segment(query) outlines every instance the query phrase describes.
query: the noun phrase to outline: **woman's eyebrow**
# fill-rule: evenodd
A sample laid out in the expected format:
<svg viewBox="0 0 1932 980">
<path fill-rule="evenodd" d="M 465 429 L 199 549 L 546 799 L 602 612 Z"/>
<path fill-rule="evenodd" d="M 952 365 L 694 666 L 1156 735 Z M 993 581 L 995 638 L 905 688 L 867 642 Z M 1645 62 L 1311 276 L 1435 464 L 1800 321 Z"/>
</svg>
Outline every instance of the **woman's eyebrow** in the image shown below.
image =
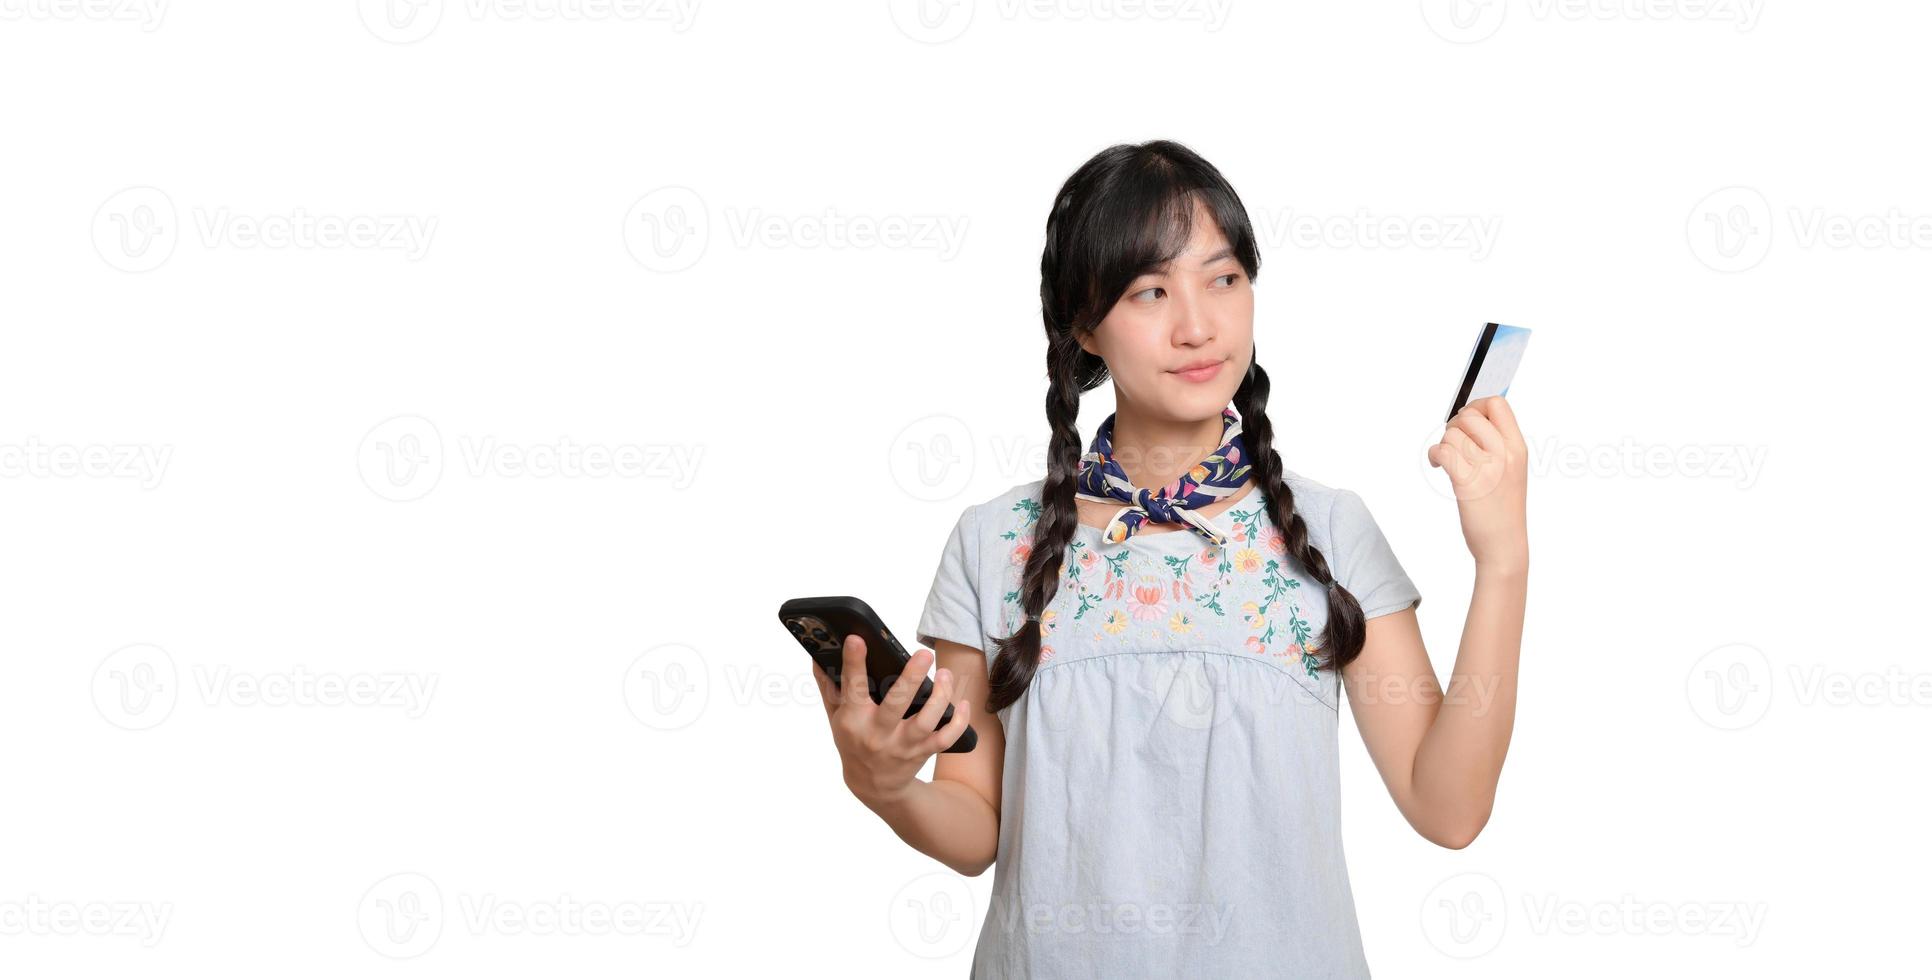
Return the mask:
<svg viewBox="0 0 1932 980">
<path fill-rule="evenodd" d="M 1206 257 L 1199 263 L 1199 267 L 1204 268 L 1222 260 L 1232 257 L 1234 253 L 1231 246 L 1222 249 Z M 1147 266 L 1139 275 L 1164 274 L 1172 267 L 1172 261 Z"/>
</svg>

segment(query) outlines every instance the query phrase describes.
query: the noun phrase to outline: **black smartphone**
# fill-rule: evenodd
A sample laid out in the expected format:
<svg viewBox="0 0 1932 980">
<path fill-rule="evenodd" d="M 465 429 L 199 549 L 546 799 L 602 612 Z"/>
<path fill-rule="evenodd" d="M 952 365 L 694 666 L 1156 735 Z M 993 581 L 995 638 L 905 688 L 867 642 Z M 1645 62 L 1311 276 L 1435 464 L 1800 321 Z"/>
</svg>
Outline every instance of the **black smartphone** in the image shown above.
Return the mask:
<svg viewBox="0 0 1932 980">
<path fill-rule="evenodd" d="M 843 641 L 847 635 L 858 634 L 866 646 L 868 691 L 874 703 L 882 703 L 885 694 L 909 665 L 910 657 L 868 605 L 857 597 L 845 596 L 796 597 L 781 604 L 778 617 L 793 637 L 842 689 Z M 904 716 L 910 718 L 924 706 L 934 689 L 932 678 L 923 678 Z M 978 738 L 970 724 L 945 753 L 972 752 Z M 953 717 L 954 707 L 949 703 L 935 730 L 947 724 Z"/>
</svg>

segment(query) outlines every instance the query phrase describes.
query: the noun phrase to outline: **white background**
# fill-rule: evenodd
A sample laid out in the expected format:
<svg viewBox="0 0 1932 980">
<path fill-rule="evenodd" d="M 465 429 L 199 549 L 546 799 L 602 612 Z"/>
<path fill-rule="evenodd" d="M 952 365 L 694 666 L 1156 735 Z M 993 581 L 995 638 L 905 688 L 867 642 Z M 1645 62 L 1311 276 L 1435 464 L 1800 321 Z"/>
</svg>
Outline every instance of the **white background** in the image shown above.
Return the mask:
<svg viewBox="0 0 1932 980">
<path fill-rule="evenodd" d="M 3 627 L 0 972 L 22 976 L 963 976 L 993 877 L 962 878 L 907 847 L 847 793 L 804 660 L 772 614 L 791 595 L 855 593 L 909 632 L 958 511 L 1044 472 L 1043 355 L 1036 287 L 1042 228 L 1054 189 L 1085 158 L 1113 142 L 1180 139 L 1228 174 L 1264 237 L 1255 326 L 1290 469 L 1362 493 L 1425 596 L 1420 617 L 1437 671 L 1451 669 L 1472 576 L 1452 502 L 1423 462 L 1476 328 L 1492 319 L 1537 331 L 1510 397 L 1532 446 L 1532 579 L 1516 728 L 1493 819 L 1467 850 L 1438 849 L 1401 820 L 1343 712 L 1346 848 L 1366 947 L 1377 977 L 1900 974 L 1926 922 L 1923 758 L 1932 693 L 1923 639 L 1898 620 L 1925 592 L 1921 373 L 1932 206 L 1923 111 L 1928 10 L 1898 3 L 1278 4 L 933 3 L 651 5 L 448 0 L 388 18 L 379 4 L 0 0 L 0 265 L 6 276 L 0 419 Z M 1104 386 L 1082 405 L 1086 434 L 1112 409 Z M 909 230 L 906 240 L 851 244 L 867 228 Z"/>
</svg>

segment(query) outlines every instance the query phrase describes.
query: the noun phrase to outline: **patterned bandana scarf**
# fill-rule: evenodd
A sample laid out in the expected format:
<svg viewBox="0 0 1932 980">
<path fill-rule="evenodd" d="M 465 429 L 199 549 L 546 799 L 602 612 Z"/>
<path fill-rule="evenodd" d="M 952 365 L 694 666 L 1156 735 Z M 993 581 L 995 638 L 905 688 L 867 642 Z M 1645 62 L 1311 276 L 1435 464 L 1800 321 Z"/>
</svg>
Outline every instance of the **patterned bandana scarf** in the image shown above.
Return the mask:
<svg viewBox="0 0 1932 980">
<path fill-rule="evenodd" d="M 1225 537 L 1208 519 L 1194 512 L 1238 491 L 1249 473 L 1240 420 L 1231 409 L 1224 408 L 1222 446 L 1172 483 L 1153 491 L 1133 486 L 1113 456 L 1112 437 L 1115 416 L 1110 414 L 1099 428 L 1089 450 L 1082 457 L 1076 481 L 1077 497 L 1097 501 L 1119 501 L 1128 504 L 1116 513 L 1103 532 L 1104 542 L 1122 543 L 1150 520 L 1162 523 L 1185 523 L 1216 546 L 1225 544 Z"/>
</svg>

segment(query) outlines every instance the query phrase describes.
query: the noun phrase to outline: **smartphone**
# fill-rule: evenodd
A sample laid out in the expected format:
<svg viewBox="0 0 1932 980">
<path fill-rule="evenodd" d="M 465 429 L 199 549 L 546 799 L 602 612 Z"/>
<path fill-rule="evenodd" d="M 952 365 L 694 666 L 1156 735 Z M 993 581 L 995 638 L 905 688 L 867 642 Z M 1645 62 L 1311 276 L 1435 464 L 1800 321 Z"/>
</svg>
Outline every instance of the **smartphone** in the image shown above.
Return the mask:
<svg viewBox="0 0 1932 980">
<path fill-rule="evenodd" d="M 909 665 L 910 657 L 867 603 L 853 596 L 796 597 L 781 604 L 778 617 L 793 637 L 842 689 L 843 643 L 845 636 L 856 633 L 865 643 L 868 691 L 875 704 L 883 702 L 884 695 Z M 924 706 L 934 689 L 932 678 L 923 678 L 903 717 L 910 718 Z M 961 753 L 973 751 L 978 737 L 970 724 L 953 744 L 942 752 Z M 952 719 L 955 707 L 949 703 L 934 730 L 941 728 Z"/>
<path fill-rule="evenodd" d="M 1488 322 L 1478 336 L 1452 406 L 1445 418 L 1445 424 L 1470 401 L 1498 395 L 1505 395 L 1522 358 L 1530 333 L 1530 329 Z"/>
</svg>

